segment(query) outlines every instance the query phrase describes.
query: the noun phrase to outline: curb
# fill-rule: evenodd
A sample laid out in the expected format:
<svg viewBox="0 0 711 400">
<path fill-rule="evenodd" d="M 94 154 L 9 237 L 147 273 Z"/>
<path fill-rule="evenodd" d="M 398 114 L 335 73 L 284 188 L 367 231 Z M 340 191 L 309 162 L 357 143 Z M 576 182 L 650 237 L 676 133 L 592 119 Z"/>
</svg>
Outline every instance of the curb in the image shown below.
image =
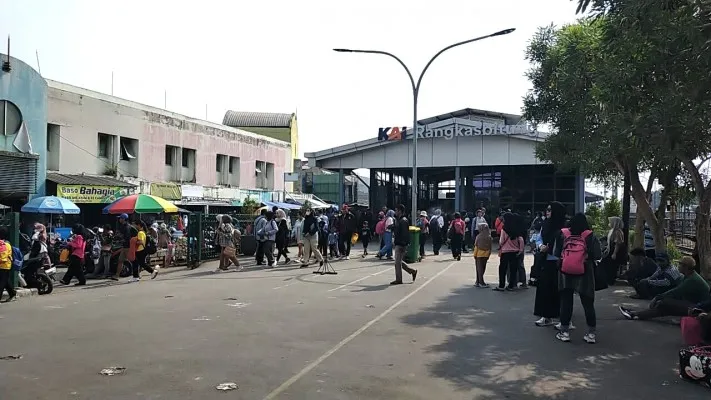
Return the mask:
<svg viewBox="0 0 711 400">
<path fill-rule="evenodd" d="M 17 295 L 15 296 L 18 298 L 36 296 L 38 295 L 38 290 L 34 288 L 29 289 L 23 288 L 16 288 Z M 7 300 L 8 296 L 6 292 L 3 292 L 1 299 L 2 301 Z"/>
</svg>

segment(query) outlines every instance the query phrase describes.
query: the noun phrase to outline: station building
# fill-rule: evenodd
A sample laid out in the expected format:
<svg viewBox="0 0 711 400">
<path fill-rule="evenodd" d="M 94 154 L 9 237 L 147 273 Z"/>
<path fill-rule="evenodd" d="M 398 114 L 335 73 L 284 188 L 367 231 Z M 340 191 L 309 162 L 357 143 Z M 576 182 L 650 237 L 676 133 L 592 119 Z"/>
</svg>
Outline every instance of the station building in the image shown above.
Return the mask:
<svg viewBox="0 0 711 400">
<path fill-rule="evenodd" d="M 490 216 L 502 209 L 509 209 L 519 213 L 542 211 L 550 201 L 558 201 L 564 204 L 570 213 L 583 211 L 585 202 L 584 177 L 577 171 L 564 171 L 536 158 L 536 144 L 544 140 L 548 134 L 534 129 L 521 116 L 468 108 L 419 121 L 417 133 L 418 197 L 418 209 L 430 211 L 439 207 L 444 213 L 465 210 L 471 211 L 484 206 Z M 370 139 L 312 153 L 306 153 L 310 166 L 336 171 L 342 177 L 358 169 L 368 169 L 370 173 L 370 206 L 376 208 L 404 203 L 409 209 L 411 203 L 413 152 L 412 128 L 404 127 L 381 127 Z"/>
</svg>

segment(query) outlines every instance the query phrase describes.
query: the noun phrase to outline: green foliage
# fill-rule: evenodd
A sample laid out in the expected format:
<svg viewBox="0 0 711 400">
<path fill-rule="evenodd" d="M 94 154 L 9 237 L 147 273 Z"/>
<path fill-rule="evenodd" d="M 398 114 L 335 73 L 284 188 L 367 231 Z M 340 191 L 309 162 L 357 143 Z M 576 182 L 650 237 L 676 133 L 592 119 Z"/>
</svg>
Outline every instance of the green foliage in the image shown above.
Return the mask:
<svg viewBox="0 0 711 400">
<path fill-rule="evenodd" d="M 312 208 L 312 204 L 308 201 L 310 200 L 305 200 L 301 207 L 300 211 L 302 212 L 302 216 L 306 211 L 311 209 Z"/>
<path fill-rule="evenodd" d="M 605 202 L 602 208 L 596 205 L 591 205 L 587 208 L 586 213 L 589 222 L 596 236 L 601 237 L 606 237 L 609 230 L 609 217 L 621 217 L 621 202 L 615 197 Z"/>
<path fill-rule="evenodd" d="M 252 214 L 259 208 L 259 203 L 254 199 L 248 196 L 249 197 L 246 197 L 242 204 L 241 208 L 243 213 L 251 215 Z"/>
<path fill-rule="evenodd" d="M 677 248 L 675 243 L 673 239 L 669 238 L 670 239 L 666 241 L 666 248 L 669 259 L 673 261 L 679 260 L 683 255 L 679 249 Z"/>
</svg>

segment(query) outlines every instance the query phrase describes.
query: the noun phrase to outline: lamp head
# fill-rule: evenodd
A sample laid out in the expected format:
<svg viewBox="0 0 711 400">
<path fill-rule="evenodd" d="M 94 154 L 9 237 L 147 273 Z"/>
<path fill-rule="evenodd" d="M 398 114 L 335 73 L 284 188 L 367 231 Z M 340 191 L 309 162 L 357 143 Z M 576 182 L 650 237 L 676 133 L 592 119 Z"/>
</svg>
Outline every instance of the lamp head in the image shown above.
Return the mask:
<svg viewBox="0 0 711 400">
<path fill-rule="evenodd" d="M 517 29 L 515 28 L 510 28 L 492 34 L 489 36 L 499 36 L 508 34 L 513 32 Z"/>
</svg>

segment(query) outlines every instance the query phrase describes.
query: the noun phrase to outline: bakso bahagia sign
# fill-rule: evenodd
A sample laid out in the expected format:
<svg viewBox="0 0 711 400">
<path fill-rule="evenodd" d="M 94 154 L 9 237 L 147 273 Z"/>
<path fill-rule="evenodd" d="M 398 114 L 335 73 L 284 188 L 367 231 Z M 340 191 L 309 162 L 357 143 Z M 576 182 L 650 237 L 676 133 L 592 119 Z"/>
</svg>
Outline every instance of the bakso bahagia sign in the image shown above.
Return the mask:
<svg viewBox="0 0 711 400">
<path fill-rule="evenodd" d="M 423 126 L 418 126 L 418 139 L 425 139 L 442 138 L 446 140 L 450 140 L 456 137 L 488 136 L 501 135 L 517 135 L 536 136 L 537 132 L 533 127 L 524 122 L 520 124 L 512 125 L 472 120 L 460 119 L 456 119 L 453 121 L 449 120 Z M 410 139 L 412 137 L 411 132 L 407 127 L 387 127 L 383 128 L 379 128 L 378 141 Z"/>
</svg>

